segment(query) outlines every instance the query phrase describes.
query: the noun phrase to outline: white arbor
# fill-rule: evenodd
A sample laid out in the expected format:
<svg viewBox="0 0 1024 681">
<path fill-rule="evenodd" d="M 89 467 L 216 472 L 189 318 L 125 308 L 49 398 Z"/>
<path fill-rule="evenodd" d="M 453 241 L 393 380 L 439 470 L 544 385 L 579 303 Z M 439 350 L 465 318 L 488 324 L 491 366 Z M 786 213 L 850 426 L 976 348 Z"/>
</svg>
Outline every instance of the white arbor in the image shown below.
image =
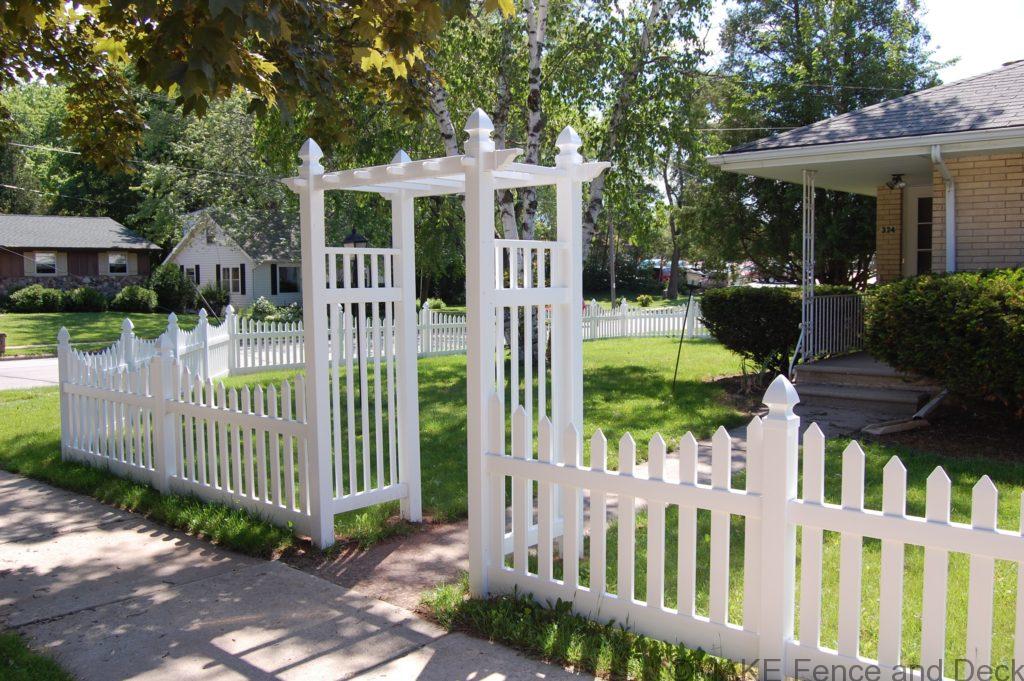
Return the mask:
<svg viewBox="0 0 1024 681">
<path fill-rule="evenodd" d="M 474 594 L 486 591 L 486 559 L 483 528 L 493 513 L 503 512 L 503 490 L 491 490 L 482 469 L 488 420 L 486 406 L 494 393 L 501 394 L 509 410 L 524 404 L 533 425 L 546 415 L 559 431 L 570 424 L 582 429 L 582 183 L 598 176 L 609 164 L 582 160 L 579 137 L 569 126 L 558 136 L 556 166 L 548 167 L 514 162 L 521 149 L 495 149 L 492 122 L 479 108 L 467 120 L 466 154 L 414 161 L 400 150 L 391 164 L 326 173 L 319 161 L 323 154 L 312 139 L 302 145 L 300 175 L 285 182 L 300 198 L 302 251 L 304 312 L 307 403 L 311 412 L 309 481 L 314 543 L 325 546 L 333 541 L 333 514 L 393 499 L 401 499 L 403 518 L 421 520 L 414 247 L 414 202 L 417 197 L 465 194 L 468 342 L 467 346 L 467 406 L 471 584 Z M 333 247 L 325 244 L 324 193 L 335 189 L 376 193 L 392 202 L 392 248 Z M 495 192 L 502 189 L 555 185 L 557 200 L 555 241 L 506 240 L 495 237 Z M 555 451 L 557 461 L 577 457 L 579 453 Z M 512 356 L 506 373 L 506 339 Z"/>
</svg>

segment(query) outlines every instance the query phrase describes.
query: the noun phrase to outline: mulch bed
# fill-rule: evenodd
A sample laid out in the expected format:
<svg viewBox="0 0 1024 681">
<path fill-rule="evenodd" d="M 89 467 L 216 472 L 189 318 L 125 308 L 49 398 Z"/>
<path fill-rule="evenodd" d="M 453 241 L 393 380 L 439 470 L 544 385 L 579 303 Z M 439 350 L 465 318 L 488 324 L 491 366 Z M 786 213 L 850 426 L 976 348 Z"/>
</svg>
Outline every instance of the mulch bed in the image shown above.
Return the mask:
<svg viewBox="0 0 1024 681">
<path fill-rule="evenodd" d="M 922 451 L 955 457 L 976 457 L 1024 460 L 1024 417 L 1017 416 L 1001 405 L 991 403 L 965 402 L 949 396 L 928 418 L 930 426 L 922 429 L 874 437 L 880 442 L 898 444 Z"/>
</svg>

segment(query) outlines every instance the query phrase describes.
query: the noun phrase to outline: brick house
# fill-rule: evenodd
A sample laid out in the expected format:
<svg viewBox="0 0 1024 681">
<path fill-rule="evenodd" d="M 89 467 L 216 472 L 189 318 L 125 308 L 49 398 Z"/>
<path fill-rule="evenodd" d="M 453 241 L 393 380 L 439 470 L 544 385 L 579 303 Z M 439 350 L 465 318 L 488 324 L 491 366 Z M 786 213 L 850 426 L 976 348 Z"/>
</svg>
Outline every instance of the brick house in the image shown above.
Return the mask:
<svg viewBox="0 0 1024 681">
<path fill-rule="evenodd" d="M 926 273 L 1024 266 L 1024 59 L 984 74 L 906 95 L 736 147 L 708 160 L 724 170 L 804 185 L 801 333 L 791 361 L 791 374 L 798 360 L 804 363 L 795 371 L 802 397 L 854 400 L 863 405 L 894 404 L 913 411 L 938 388 L 922 385 L 859 352 L 863 346 L 864 312 L 860 295 L 814 295 L 815 187 L 873 196 L 877 200 L 875 267 L 879 283 Z"/>
<path fill-rule="evenodd" d="M 0 215 L 0 294 L 5 294 L 31 284 L 41 284 L 52 288 L 68 289 L 83 286 L 94 287 L 110 297 L 126 285 L 144 283 L 160 251 L 159 247 L 111 218 L 91 217 L 17 215 Z"/>
<path fill-rule="evenodd" d="M 1024 262 L 1024 59 L 981 75 L 903 96 L 743 145 L 709 160 L 727 171 L 799 183 L 804 182 L 804 171 L 812 171 L 814 186 L 877 197 L 876 252 L 877 278 L 882 282 L 921 273 L 1021 266 Z"/>
</svg>

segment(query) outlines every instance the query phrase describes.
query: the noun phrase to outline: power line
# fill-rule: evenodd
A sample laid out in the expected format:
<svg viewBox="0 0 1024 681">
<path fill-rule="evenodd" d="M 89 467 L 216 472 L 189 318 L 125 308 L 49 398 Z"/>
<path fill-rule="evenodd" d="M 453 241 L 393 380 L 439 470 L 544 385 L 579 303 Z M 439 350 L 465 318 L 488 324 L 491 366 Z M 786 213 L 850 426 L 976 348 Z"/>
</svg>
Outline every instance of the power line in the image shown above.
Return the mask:
<svg viewBox="0 0 1024 681">
<path fill-rule="evenodd" d="M 131 157 L 127 162 L 149 167 L 169 167 L 185 171 L 256 180 L 273 183 L 277 183 L 279 178 L 249 174 L 232 171 L 215 170 L 181 165 L 167 162 L 159 163 Z M 7 142 L 8 146 L 24 149 L 31 149 L 50 152 L 81 156 L 83 152 L 44 145 Z"/>
<path fill-rule="evenodd" d="M 56 196 L 95 204 L 108 206 L 115 205 L 122 205 L 111 202 L 92 199 L 50 191 L 21 187 L 14 185 L 4 183 L 0 183 L 0 188 L 15 190 L 43 195 Z"/>
</svg>

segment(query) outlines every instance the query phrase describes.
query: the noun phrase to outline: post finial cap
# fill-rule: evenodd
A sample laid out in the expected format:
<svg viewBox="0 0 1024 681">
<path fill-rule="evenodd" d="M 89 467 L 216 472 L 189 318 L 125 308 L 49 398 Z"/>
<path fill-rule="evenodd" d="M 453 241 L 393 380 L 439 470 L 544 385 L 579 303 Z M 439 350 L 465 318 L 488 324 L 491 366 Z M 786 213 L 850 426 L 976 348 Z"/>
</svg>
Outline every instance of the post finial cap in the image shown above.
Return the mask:
<svg viewBox="0 0 1024 681">
<path fill-rule="evenodd" d="M 121 330 L 125 333 L 129 333 L 134 329 L 134 325 L 130 318 L 126 317 L 123 321 L 121 325 Z"/>
<path fill-rule="evenodd" d="M 392 164 L 408 163 L 412 160 L 405 150 L 399 149 L 391 160 Z"/>
<path fill-rule="evenodd" d="M 787 417 L 792 416 L 794 407 L 800 400 L 796 390 L 790 381 L 780 373 L 772 382 L 768 388 L 762 400 L 769 409 L 768 418 L 780 416 Z"/>
<path fill-rule="evenodd" d="M 469 117 L 465 126 L 464 130 L 470 133 L 478 131 L 493 131 L 493 124 L 487 113 L 482 108 L 476 108 Z"/>
</svg>

